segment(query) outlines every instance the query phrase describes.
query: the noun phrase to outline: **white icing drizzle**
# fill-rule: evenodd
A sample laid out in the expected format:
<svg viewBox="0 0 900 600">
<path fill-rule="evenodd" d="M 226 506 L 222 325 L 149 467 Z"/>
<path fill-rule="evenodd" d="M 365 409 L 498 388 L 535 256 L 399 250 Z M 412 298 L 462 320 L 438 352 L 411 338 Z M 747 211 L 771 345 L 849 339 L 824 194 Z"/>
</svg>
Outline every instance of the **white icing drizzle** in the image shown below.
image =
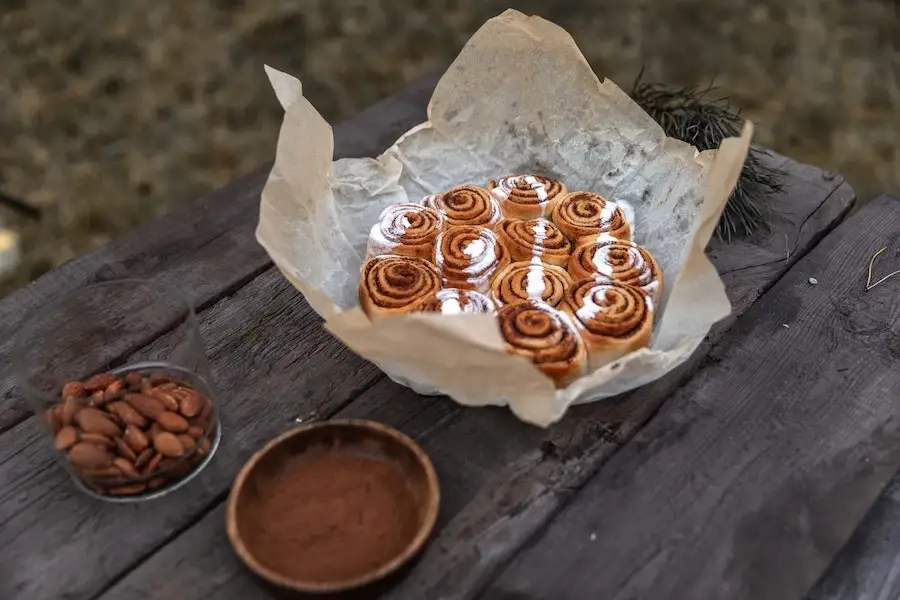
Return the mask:
<svg viewBox="0 0 900 600">
<path fill-rule="evenodd" d="M 469 260 L 466 266 L 455 264 L 459 272 L 466 274 L 466 282 L 474 286 L 476 290 L 486 291 L 486 286 L 497 265 L 498 256 L 497 251 L 497 238 L 491 230 L 483 227 L 479 227 L 478 237 L 464 242 L 460 246 L 461 251 Z M 447 267 L 447 262 L 442 250 L 444 236 L 451 234 L 455 231 L 451 229 L 440 234 L 435 243 L 435 263 L 443 272 Z M 445 282 L 453 282 L 448 280 L 445 275 Z"/>
<path fill-rule="evenodd" d="M 432 231 L 436 234 L 441 229 L 442 219 L 440 213 L 431 213 L 431 210 L 421 205 L 410 203 L 398 203 L 386 207 L 382 212 L 378 221 L 370 230 L 367 246 L 367 256 L 371 257 L 392 252 L 392 250 L 403 243 L 403 236 L 413 225 L 408 215 L 426 212 L 437 215 Z M 428 219 L 426 214 L 423 218 Z"/>
<path fill-rule="evenodd" d="M 520 182 L 522 182 L 529 186 L 535 193 L 540 204 L 545 204 L 549 199 L 549 194 L 545 183 L 535 176 L 531 175 L 519 175 L 517 176 L 507 176 L 499 179 L 496 186 L 491 191 L 492 196 L 499 201 L 508 199 Z"/>
</svg>

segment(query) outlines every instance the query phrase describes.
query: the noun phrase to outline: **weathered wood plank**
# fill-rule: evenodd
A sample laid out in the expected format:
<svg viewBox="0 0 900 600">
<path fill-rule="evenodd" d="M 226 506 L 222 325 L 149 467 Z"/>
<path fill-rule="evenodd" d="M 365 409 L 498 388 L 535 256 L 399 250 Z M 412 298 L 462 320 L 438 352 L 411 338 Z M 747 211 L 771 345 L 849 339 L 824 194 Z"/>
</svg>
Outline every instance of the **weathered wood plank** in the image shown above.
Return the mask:
<svg viewBox="0 0 900 600">
<path fill-rule="evenodd" d="M 15 387 L 12 375 L 5 366 L 9 363 L 13 335 L 26 315 L 74 289 L 97 280 L 122 277 L 144 277 L 179 286 L 190 283 L 185 289 L 196 306 L 203 308 L 244 285 L 271 265 L 268 256 L 256 242 L 254 233 L 258 219 L 259 195 L 271 164 L 213 193 L 99 249 L 74 259 L 0 301 L 0 407 L 0 433 L 28 416 L 29 412 Z M 335 127 L 335 157 L 376 156 L 408 129 L 426 118 L 425 108 L 438 77 L 429 77 L 362 112 Z M 110 345 L 105 356 L 93 356 L 94 364 L 85 366 L 89 371 L 102 368 L 110 358 L 151 341 L 160 332 L 148 331 L 133 339 L 119 339 Z"/>
<path fill-rule="evenodd" d="M 393 425 L 418 438 L 435 463 L 444 490 L 439 526 L 441 533 L 417 567 L 393 594 L 398 597 L 433 598 L 452 592 L 461 596 L 473 596 L 498 565 L 502 564 L 540 524 L 556 511 L 577 483 L 588 476 L 616 446 L 612 442 L 598 449 L 595 445 L 602 439 L 618 440 L 611 428 L 619 424 L 623 438 L 644 422 L 680 379 L 677 375 L 609 404 L 578 408 L 575 416 L 547 432 L 519 423 L 501 409 L 464 410 L 446 400 L 420 397 L 384 378 L 343 409 L 341 415 L 371 418 Z M 219 508 L 116 583 L 103 598 L 169 597 L 180 590 L 183 598 L 245 598 L 257 587 L 228 551 L 216 550 L 216 558 L 198 562 L 188 558 L 226 543 Z M 747 277 L 731 276 L 729 292 L 736 301 L 736 312 L 743 312 L 743 296 L 764 290 L 846 212 L 853 200 L 852 190 L 838 178 L 824 177 L 821 171 L 790 162 L 785 165 L 791 174 L 804 179 L 778 198 L 779 206 L 789 204 L 796 215 L 791 225 L 781 225 L 778 234 L 760 235 L 754 242 L 765 249 L 773 235 L 788 233 L 796 248 L 790 259 L 777 268 L 753 269 L 753 265 L 772 262 L 772 255 L 762 250 L 743 263 L 725 247 L 717 252 L 716 262 L 740 268 Z M 184 568 L 189 562 L 197 562 L 196 567 Z M 212 569 L 209 577 L 202 576 L 206 569 Z M 743 255 L 746 248 L 734 246 Z"/>
<path fill-rule="evenodd" d="M 645 428 L 619 451 L 484 593 L 484 597 L 625 598 L 797 598 L 805 594 L 826 568 L 900 464 L 900 373 L 895 368 L 900 345 L 900 310 L 891 286 L 865 292 L 865 267 L 873 252 L 883 246 L 900 248 L 900 200 L 883 197 L 863 208 L 790 270 L 759 303 L 753 306 L 712 352 L 708 361 Z M 897 261 L 897 250 L 885 262 Z"/>
</svg>

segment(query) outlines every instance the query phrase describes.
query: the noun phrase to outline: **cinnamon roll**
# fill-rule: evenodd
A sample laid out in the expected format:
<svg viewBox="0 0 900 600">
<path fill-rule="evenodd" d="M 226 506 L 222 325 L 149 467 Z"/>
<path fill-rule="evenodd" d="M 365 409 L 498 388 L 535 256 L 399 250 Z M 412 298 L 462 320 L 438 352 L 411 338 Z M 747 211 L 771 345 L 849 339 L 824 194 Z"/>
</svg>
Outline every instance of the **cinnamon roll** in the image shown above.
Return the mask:
<svg viewBox="0 0 900 600">
<path fill-rule="evenodd" d="M 433 264 L 423 259 L 417 258 L 387 255 L 381 255 L 369 259 L 362 265 L 359 287 L 359 300 L 363 311 L 372 318 L 401 315 L 418 309 L 436 292 L 442 288 L 439 270 Z"/>
<path fill-rule="evenodd" d="M 378 221 L 370 230 L 367 246 L 367 258 L 387 254 L 415 257 L 430 260 L 435 239 L 442 229 L 443 217 L 438 211 L 421 205 L 410 203 L 398 203 L 386 207 L 380 216 Z"/>
<path fill-rule="evenodd" d="M 491 285 L 491 297 L 498 306 L 515 303 L 527 300 L 539 300 L 555 308 L 559 307 L 564 297 L 565 292 L 572 283 L 572 279 L 566 270 L 558 266 L 544 264 L 535 258 L 532 262 L 518 262 L 510 264 L 497 274 Z"/>
<path fill-rule="evenodd" d="M 566 186 L 558 180 L 540 176 L 523 174 L 506 176 L 489 183 L 491 194 L 499 203 L 505 218 L 528 219 L 542 217 L 549 217 L 558 199 L 567 192 Z"/>
<path fill-rule="evenodd" d="M 423 202 L 424 205 L 438 211 L 444 216 L 445 228 L 460 225 L 477 225 L 491 227 L 502 217 L 499 205 L 491 196 L 488 191 L 480 187 L 468 185 L 454 187 L 444 193 L 426 196 Z"/>
<path fill-rule="evenodd" d="M 586 369 L 586 356 L 585 345 L 568 315 L 539 301 L 530 300 L 504 306 L 498 310 L 499 327 L 506 344 L 507 352 L 528 358 L 546 375 L 553 379 L 558 387 L 564 387 L 567 383 L 583 374 Z"/>
<path fill-rule="evenodd" d="M 438 267 L 445 287 L 451 287 L 476 291 L 486 294 L 496 273 L 510 262 L 509 252 L 492 231 L 486 227 L 461 225 L 447 229 L 438 236 L 435 243 L 433 262 Z"/>
<path fill-rule="evenodd" d="M 663 276 L 657 262 L 647 250 L 630 241 L 616 239 L 607 234 L 601 234 L 591 241 L 585 240 L 576 245 L 568 265 L 568 271 L 574 281 L 589 278 L 611 280 L 638 287 L 647 293 L 653 301 L 658 303 L 663 290 Z"/>
<path fill-rule="evenodd" d="M 546 219 L 532 219 L 528 220 L 512 219 L 503 219 L 495 225 L 494 229 L 500 240 L 507 248 L 513 261 L 529 261 L 536 256 L 546 263 L 563 267 L 567 265 L 572 247 L 571 243 L 553 223 Z"/>
<path fill-rule="evenodd" d="M 561 197 L 554 207 L 552 214 L 553 221 L 570 240 L 576 242 L 584 238 L 604 233 L 619 239 L 631 240 L 631 228 L 621 207 L 598 194 L 591 192 L 572 192 Z"/>
<path fill-rule="evenodd" d="M 591 370 L 610 363 L 631 352 L 649 345 L 653 326 L 653 302 L 645 292 L 639 288 L 614 281 L 585 279 L 574 283 L 567 291 L 563 308 L 571 317 L 587 348 L 589 366 Z"/>
<path fill-rule="evenodd" d="M 495 305 L 487 296 L 472 290 L 464 290 L 453 288 L 444 288 L 433 294 L 418 310 L 424 312 L 447 314 L 474 313 L 485 313 L 490 314 L 496 311 Z"/>
</svg>

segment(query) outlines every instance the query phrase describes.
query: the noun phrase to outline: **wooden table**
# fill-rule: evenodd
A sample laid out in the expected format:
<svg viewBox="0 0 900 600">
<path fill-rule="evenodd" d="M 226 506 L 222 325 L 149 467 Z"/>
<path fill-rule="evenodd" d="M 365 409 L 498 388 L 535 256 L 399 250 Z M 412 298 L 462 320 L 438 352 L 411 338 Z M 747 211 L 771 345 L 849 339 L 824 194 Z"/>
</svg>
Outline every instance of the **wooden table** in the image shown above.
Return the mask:
<svg viewBox="0 0 900 600">
<path fill-rule="evenodd" d="M 10 338 L 24 314 L 81 285 L 109 277 L 142 276 L 183 285 L 192 293 L 223 399 L 224 440 L 214 460 L 195 481 L 167 497 L 138 505 L 109 505 L 83 496 L 53 461 L 48 442 L 23 403 L 6 368 L 0 371 L 0 599 L 244 599 L 269 597 L 237 562 L 225 536 L 223 507 L 233 476 L 256 448 L 297 422 L 341 416 L 365 417 L 391 424 L 417 439 L 434 459 L 444 495 L 436 537 L 416 566 L 385 598 L 584 599 L 627 598 L 895 598 L 900 586 L 893 563 L 900 545 L 900 482 L 888 484 L 900 464 L 899 278 L 865 292 L 865 270 L 873 251 L 887 245 L 880 269 L 900 267 L 900 201 L 884 195 L 842 222 L 855 197 L 841 177 L 770 153 L 765 159 L 786 169 L 789 177 L 783 192 L 772 199 L 772 230 L 729 245 L 713 243 L 708 251 L 722 274 L 734 306 L 733 316 L 716 328 L 690 362 L 666 378 L 612 401 L 578 408 L 549 431 L 528 427 L 502 409 L 464 409 L 445 399 L 420 397 L 397 385 L 328 336 L 302 297 L 280 276 L 254 238 L 260 192 L 268 166 L 181 210 L 58 269 L 0 302 L 0 364 L 9 364 Z M 423 118 L 434 79 L 422 82 L 343 123 L 335 129 L 337 156 L 374 155 Z M 139 344 L 168 344 L 167 332 L 148 332 Z M 854 532 L 848 550 L 833 560 Z M 117 351 L 127 360 L 127 344 Z"/>
</svg>

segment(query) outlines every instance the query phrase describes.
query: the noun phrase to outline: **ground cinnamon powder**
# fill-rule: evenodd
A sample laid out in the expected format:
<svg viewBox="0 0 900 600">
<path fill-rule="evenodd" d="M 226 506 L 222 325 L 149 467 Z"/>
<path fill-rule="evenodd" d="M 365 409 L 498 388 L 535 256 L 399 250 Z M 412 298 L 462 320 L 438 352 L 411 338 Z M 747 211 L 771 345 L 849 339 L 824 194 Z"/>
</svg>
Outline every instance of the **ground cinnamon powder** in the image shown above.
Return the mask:
<svg viewBox="0 0 900 600">
<path fill-rule="evenodd" d="M 243 510 L 241 531 L 248 549 L 261 564 L 287 577 L 314 582 L 335 582 L 360 576 L 387 563 L 406 548 L 416 534 L 419 521 L 415 499 L 399 466 L 389 461 L 357 455 L 325 454 L 320 457 L 301 463 L 256 484 L 257 493 L 250 496 Z"/>
</svg>

